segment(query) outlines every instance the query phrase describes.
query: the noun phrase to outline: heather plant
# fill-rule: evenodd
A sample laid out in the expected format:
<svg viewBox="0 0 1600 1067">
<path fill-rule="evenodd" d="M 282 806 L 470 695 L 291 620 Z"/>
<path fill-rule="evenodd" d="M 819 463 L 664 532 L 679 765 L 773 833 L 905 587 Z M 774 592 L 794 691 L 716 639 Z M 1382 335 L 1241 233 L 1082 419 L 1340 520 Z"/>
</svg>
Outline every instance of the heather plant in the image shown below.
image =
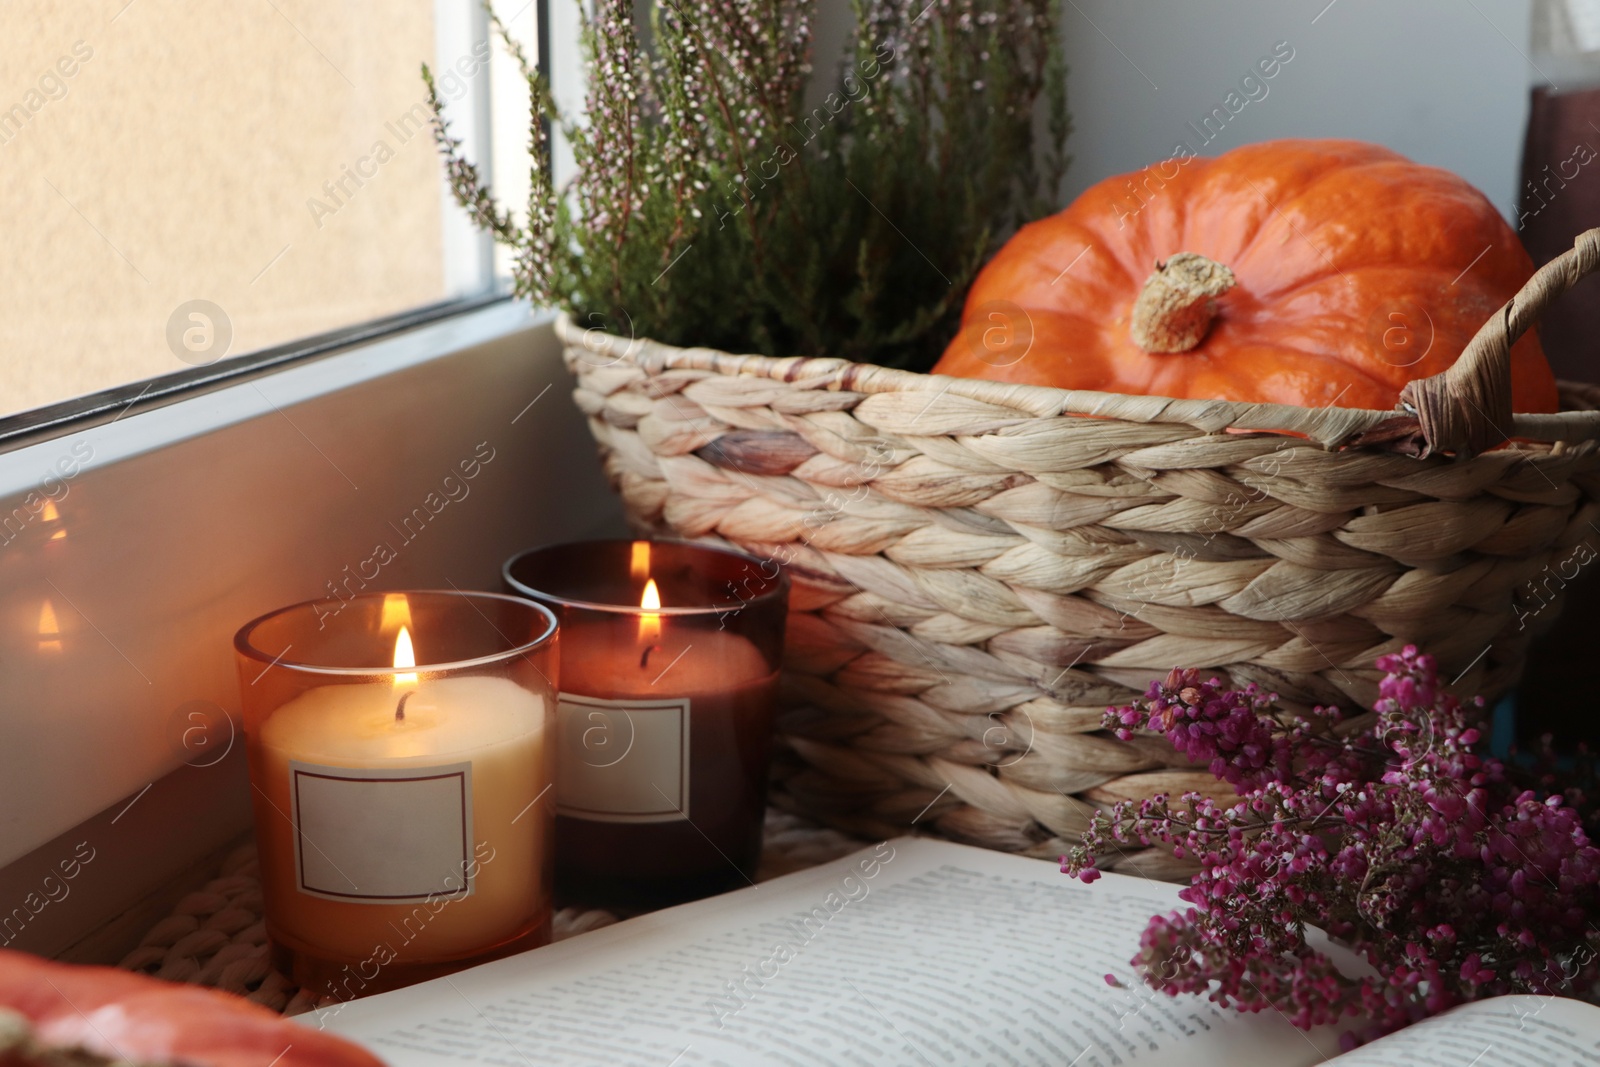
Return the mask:
<svg viewBox="0 0 1600 1067">
<path fill-rule="evenodd" d="M 820 93 L 812 84 L 812 0 L 716 0 L 704 3 L 651 2 L 637 19 L 633 0 L 599 0 L 583 34 L 588 90 L 582 116 L 561 115 L 545 78 L 494 20 L 531 90 L 531 192 L 525 225 L 498 203 L 444 120 L 430 73 L 424 68 L 452 191 L 480 227 L 514 250 L 516 293 L 569 311 L 581 325 L 674 343 L 785 355 L 832 356 L 925 370 L 955 331 L 966 287 L 979 267 L 1019 225 L 1051 210 L 1067 160 L 1062 151 L 1069 127 L 1053 0 L 855 0 L 855 33 L 836 79 Z M 558 188 L 551 176 L 551 129 L 560 129 L 572 148 L 577 174 Z"/>
<path fill-rule="evenodd" d="M 1580 816 L 1585 800 L 1546 773 L 1543 790 L 1525 789 L 1509 767 L 1478 752 L 1480 738 L 1467 709 L 1440 685 L 1432 658 L 1411 647 L 1377 661 L 1384 674 L 1373 725 L 1351 732 L 1333 707 L 1298 718 L 1255 685 L 1230 690 L 1192 670 L 1172 672 L 1132 705 L 1108 710 L 1106 724 L 1125 740 L 1138 731 L 1158 732 L 1238 793 L 1227 801 L 1191 794 L 1124 803 L 1098 815 L 1080 846 L 1062 859 L 1063 870 L 1089 882 L 1099 877 L 1096 862 L 1128 845 L 1164 845 L 1201 865 L 1182 895 L 1189 908 L 1150 920 L 1134 963 L 1149 984 L 1168 993 L 1198 993 L 1243 1011 L 1277 1009 L 1303 1028 L 1358 1018 L 1369 1028 L 1346 1034 L 1347 1041 L 1371 1038 L 1468 1000 L 1509 993 L 1596 998 L 1600 976 L 1600 856 Z M 1312 926 L 1361 955 L 1375 974 L 1349 977 L 1306 940 Z"/>
</svg>

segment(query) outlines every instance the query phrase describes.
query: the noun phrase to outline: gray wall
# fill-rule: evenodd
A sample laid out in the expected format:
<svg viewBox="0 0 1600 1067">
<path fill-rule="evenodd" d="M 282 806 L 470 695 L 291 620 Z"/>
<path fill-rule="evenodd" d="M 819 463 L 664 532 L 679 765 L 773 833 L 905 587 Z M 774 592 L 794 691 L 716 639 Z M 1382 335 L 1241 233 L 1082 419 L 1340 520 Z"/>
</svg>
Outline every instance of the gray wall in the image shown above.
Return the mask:
<svg viewBox="0 0 1600 1067">
<path fill-rule="evenodd" d="M 1481 189 L 1512 219 L 1529 87 L 1541 79 L 1532 62 L 1550 71 L 1550 59 L 1534 57 L 1529 44 L 1530 0 L 1333 0 L 1204 0 L 1060 0 L 1075 132 L 1069 147 L 1075 158 L 1064 189 L 1063 204 L 1095 182 L 1169 157 L 1182 139 L 1206 156 L 1246 143 L 1285 137 L 1350 137 L 1380 142 L 1421 162 L 1454 170 Z M 1247 104 L 1214 141 L 1203 146 L 1185 124 L 1200 121 L 1281 40 L 1294 48 L 1294 58 L 1266 85 L 1267 96 Z M 817 56 L 836 54 L 850 27 L 849 0 L 821 0 L 817 29 Z"/>
<path fill-rule="evenodd" d="M 1246 143 L 1284 137 L 1350 137 L 1379 142 L 1424 163 L 1454 170 L 1482 189 L 1508 217 L 1513 217 L 1529 85 L 1540 78 L 1529 59 L 1529 0 L 1334 0 L 1221 0 L 1062 0 L 1063 26 L 1069 69 L 1069 96 L 1077 127 L 1071 146 L 1075 159 L 1065 190 L 1069 199 L 1097 180 L 1168 157 L 1181 139 L 1207 156 Z M 1266 86 L 1266 97 L 1246 104 L 1212 143 L 1203 147 L 1186 123 L 1199 121 L 1280 41 L 1290 42 L 1295 56 Z"/>
</svg>

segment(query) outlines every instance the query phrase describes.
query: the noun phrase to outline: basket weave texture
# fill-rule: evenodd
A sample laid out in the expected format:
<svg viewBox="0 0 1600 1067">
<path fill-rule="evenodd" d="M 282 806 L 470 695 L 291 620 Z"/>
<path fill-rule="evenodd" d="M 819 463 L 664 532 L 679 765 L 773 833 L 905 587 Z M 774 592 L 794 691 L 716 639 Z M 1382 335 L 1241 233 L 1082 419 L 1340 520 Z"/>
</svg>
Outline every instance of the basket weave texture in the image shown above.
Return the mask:
<svg viewBox="0 0 1600 1067">
<path fill-rule="evenodd" d="M 1495 699 L 1516 680 L 1529 638 L 1556 618 L 1562 590 L 1600 543 L 1599 415 L 1584 387 L 1565 390 L 1566 413 L 1514 417 L 1514 444 L 1465 459 L 1334 447 L 1394 422 L 1395 412 L 1300 408 L 1089 393 L 915 374 L 835 360 L 744 356 L 615 337 L 562 318 L 556 326 L 609 478 L 641 531 L 726 542 L 788 566 L 792 587 L 774 801 L 863 835 L 883 836 L 914 826 L 990 847 L 1054 857 L 1083 830 L 1096 805 L 1219 786 L 1155 736 L 1120 741 L 1100 729 L 1105 706 L 1124 702 L 1175 666 L 1203 668 L 1235 683 L 1258 682 L 1292 704 L 1368 708 L 1376 696 L 1375 657 L 1413 642 L 1433 654 L 1458 690 Z M 1179 873 L 1170 856 L 1128 853 L 1120 865 L 1158 875 Z M 1519 331 L 1509 305 L 1500 322 L 1501 357 Z M 1577 274 L 1600 262 L 1598 239 Z"/>
<path fill-rule="evenodd" d="M 167 980 L 217 988 L 251 1000 L 290 1016 L 339 1003 L 302 987 L 272 965 L 264 921 L 259 865 L 254 842 L 236 847 L 222 863 L 216 878 L 178 900 L 172 912 L 151 928 L 117 966 Z M 769 808 L 765 818 L 762 855 L 755 879 L 759 882 L 840 858 L 866 844 Z M 610 911 L 571 904 L 556 911 L 552 924 L 553 940 L 560 941 L 615 923 L 620 917 Z"/>
</svg>

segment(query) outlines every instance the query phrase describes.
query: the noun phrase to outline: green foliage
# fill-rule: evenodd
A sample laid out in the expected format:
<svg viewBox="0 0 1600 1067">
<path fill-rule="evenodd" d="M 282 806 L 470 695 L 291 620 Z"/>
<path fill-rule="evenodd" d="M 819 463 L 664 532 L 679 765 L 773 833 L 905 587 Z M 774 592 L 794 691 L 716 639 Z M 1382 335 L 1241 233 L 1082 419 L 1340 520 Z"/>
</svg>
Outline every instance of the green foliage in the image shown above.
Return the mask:
<svg viewBox="0 0 1600 1067">
<path fill-rule="evenodd" d="M 451 136 L 425 66 L 437 136 L 456 198 L 479 225 L 516 250 L 517 293 L 566 309 L 584 324 L 671 343 L 782 355 L 825 355 L 925 371 L 955 331 L 965 291 L 979 268 L 1018 226 L 1051 210 L 1067 161 L 1063 149 L 1071 127 L 1052 0 L 855 0 L 855 35 L 831 91 L 809 94 L 813 0 L 716 0 L 697 4 L 657 3 L 636 23 L 632 0 L 600 0 L 584 34 L 589 90 L 582 122 L 558 114 L 545 81 L 495 21 L 530 85 L 532 178 L 528 226 L 515 225 Z M 562 189 L 551 185 L 546 123 L 561 129 L 573 150 L 578 174 Z"/>
</svg>

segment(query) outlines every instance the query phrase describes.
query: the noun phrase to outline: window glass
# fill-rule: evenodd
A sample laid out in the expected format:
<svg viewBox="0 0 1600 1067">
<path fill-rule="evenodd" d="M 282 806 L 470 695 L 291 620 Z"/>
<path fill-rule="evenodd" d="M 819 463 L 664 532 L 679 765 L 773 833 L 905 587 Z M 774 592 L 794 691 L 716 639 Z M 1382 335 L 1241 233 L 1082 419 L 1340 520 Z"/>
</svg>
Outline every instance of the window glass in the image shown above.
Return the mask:
<svg viewBox="0 0 1600 1067">
<path fill-rule="evenodd" d="M 254 0 L 244 3 L 164 0 L 7 0 L 0 14 L 0 183 L 4 190 L 3 254 L 0 263 L 0 416 L 131 383 L 483 289 L 487 248 L 445 204 L 418 66 L 433 65 L 466 133 L 487 88 L 487 45 L 473 33 L 475 4 L 412 0 Z"/>
</svg>

